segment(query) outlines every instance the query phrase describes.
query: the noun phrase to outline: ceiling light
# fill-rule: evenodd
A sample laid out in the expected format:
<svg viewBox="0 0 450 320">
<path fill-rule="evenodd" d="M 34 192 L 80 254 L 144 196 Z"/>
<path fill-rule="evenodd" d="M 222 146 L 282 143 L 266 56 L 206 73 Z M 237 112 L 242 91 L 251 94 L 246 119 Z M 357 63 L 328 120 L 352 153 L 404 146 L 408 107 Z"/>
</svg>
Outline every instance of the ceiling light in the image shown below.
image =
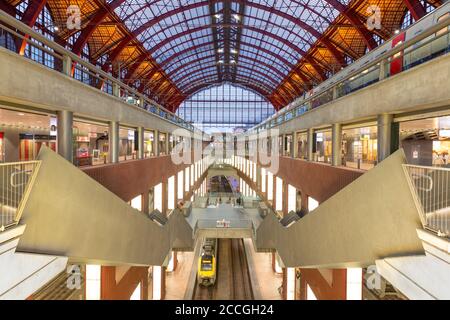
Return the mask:
<svg viewBox="0 0 450 320">
<path fill-rule="evenodd" d="M 215 14 L 215 18 L 218 19 L 222 18 L 222 15 L 220 14 Z"/>
<path fill-rule="evenodd" d="M 24 116 L 26 114 L 22 113 L 18 113 L 19 116 Z"/>
<path fill-rule="evenodd" d="M 399 34 L 400 32 L 401 31 L 397 29 L 396 31 L 395 29 L 395 34 Z"/>
<path fill-rule="evenodd" d="M 54 26 L 53 29 L 55 31 L 59 31 L 59 27 L 58 26 Z"/>
<path fill-rule="evenodd" d="M 230 63 L 232 64 L 236 64 L 236 60 L 231 60 Z"/>
<path fill-rule="evenodd" d="M 219 64 L 223 64 L 225 62 L 223 60 L 219 60 L 218 62 Z"/>
<path fill-rule="evenodd" d="M 223 53 L 224 51 L 224 49 L 220 48 L 222 49 L 218 49 L 218 53 Z"/>
<path fill-rule="evenodd" d="M 233 17 L 234 17 L 236 21 L 240 21 L 240 15 L 236 14 L 234 14 Z"/>
<path fill-rule="evenodd" d="M 239 52 L 235 49 L 231 49 L 231 53 L 233 54 L 237 54 Z"/>
</svg>

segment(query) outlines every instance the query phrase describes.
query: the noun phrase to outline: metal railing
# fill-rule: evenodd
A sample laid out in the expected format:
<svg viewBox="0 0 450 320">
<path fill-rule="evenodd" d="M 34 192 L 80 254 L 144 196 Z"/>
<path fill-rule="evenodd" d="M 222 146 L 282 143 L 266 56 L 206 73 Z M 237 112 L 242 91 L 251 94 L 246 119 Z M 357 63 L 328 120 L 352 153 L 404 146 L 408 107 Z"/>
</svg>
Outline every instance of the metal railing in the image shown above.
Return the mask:
<svg viewBox="0 0 450 320">
<path fill-rule="evenodd" d="M 435 232 L 438 236 L 443 237 L 450 238 L 450 168 L 418 166 L 412 165 L 404 165 L 404 170 L 411 188 L 416 206 L 419 212 L 422 223 L 425 229 Z"/>
<path fill-rule="evenodd" d="M 7 228 L 16 224 L 17 224 L 20 219 L 26 200 L 27 199 L 40 165 L 40 161 L 32 161 L 30 162 L 8 163 L 0 164 L 0 232 L 3 232 Z"/>
<path fill-rule="evenodd" d="M 360 68 L 350 73 L 343 78 L 333 81 L 333 77 L 329 79 L 330 85 L 308 97 L 304 97 L 300 98 L 289 107 L 277 114 L 266 120 L 259 125 L 249 130 L 251 132 L 258 132 L 275 127 L 300 116 L 307 112 L 376 83 L 393 76 L 398 73 L 392 74 L 389 71 L 392 64 L 402 60 L 400 73 L 402 72 L 444 55 L 450 52 L 450 18 L 447 18 L 409 40 L 382 54 L 371 62 L 365 64 Z M 346 68 L 352 68 L 351 64 Z M 339 73 L 335 77 L 339 78 Z"/>
<path fill-rule="evenodd" d="M 164 120 L 172 123 L 189 130 L 193 131 L 195 127 L 138 91 L 100 68 L 86 61 L 82 58 L 29 27 L 0 9 L 0 36 L 5 38 L 4 47 L 17 53 L 16 45 L 7 46 L 8 38 L 14 40 L 19 39 L 27 43 L 27 48 L 22 56 L 23 56 L 74 79 L 120 99 L 125 103 L 144 109 L 156 116 Z"/>
</svg>

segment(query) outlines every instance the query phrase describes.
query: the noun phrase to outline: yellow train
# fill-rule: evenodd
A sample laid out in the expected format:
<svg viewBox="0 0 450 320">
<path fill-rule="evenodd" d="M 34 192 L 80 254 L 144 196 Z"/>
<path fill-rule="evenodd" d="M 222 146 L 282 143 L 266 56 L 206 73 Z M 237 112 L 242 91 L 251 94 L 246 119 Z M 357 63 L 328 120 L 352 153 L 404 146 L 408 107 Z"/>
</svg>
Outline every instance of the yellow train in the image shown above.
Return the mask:
<svg viewBox="0 0 450 320">
<path fill-rule="evenodd" d="M 216 283 L 217 269 L 216 261 L 217 249 L 217 239 L 205 238 L 202 244 L 201 253 L 198 262 L 198 266 L 197 281 L 199 285 L 206 286 L 212 286 Z"/>
</svg>

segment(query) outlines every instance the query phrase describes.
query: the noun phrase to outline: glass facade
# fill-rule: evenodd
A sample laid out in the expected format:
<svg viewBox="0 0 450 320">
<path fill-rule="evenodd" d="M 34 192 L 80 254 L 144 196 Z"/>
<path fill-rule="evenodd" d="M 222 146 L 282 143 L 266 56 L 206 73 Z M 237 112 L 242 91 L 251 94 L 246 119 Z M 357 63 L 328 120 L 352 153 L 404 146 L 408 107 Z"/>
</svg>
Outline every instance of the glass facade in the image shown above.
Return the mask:
<svg viewBox="0 0 450 320">
<path fill-rule="evenodd" d="M 178 110 L 178 115 L 187 121 L 195 124 L 201 129 L 209 133 L 218 131 L 225 132 L 234 132 L 235 129 L 240 128 L 248 129 L 260 123 L 265 119 L 272 115 L 275 111 L 272 105 L 261 96 L 255 92 L 236 86 L 225 84 L 224 85 L 211 87 L 195 94 L 184 102 Z"/>
<path fill-rule="evenodd" d="M 359 169 L 368 170 L 374 167 L 377 161 L 377 126 L 369 126 L 360 128 L 343 130 L 342 141 L 342 164 L 345 166 Z"/>
</svg>

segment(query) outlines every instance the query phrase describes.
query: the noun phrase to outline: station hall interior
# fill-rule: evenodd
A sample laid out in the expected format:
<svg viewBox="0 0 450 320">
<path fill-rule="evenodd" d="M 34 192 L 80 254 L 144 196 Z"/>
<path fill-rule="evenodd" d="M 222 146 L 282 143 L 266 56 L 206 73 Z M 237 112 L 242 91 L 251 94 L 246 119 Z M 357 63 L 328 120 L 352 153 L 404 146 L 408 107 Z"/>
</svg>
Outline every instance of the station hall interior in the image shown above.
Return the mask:
<svg viewBox="0 0 450 320">
<path fill-rule="evenodd" d="M 196 0 L 189 1 L 93 0 L 0 0 L 0 300 L 450 300 L 450 0 Z"/>
</svg>

